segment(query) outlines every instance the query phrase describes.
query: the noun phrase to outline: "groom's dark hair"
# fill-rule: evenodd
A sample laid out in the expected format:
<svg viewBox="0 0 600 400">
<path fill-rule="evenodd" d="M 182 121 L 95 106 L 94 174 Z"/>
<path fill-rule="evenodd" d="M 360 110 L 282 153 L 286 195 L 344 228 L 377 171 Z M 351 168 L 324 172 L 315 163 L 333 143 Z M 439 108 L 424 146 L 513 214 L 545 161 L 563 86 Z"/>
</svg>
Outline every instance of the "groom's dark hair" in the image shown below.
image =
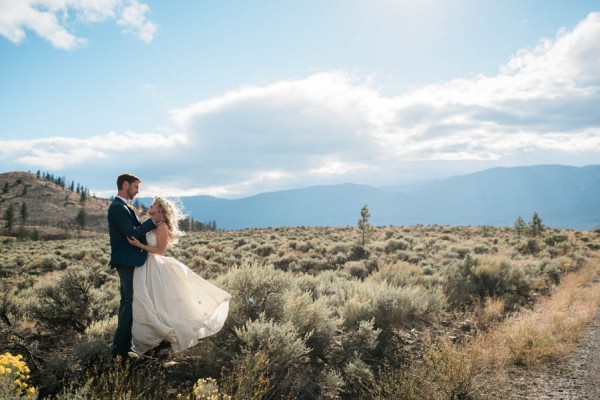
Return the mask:
<svg viewBox="0 0 600 400">
<path fill-rule="evenodd" d="M 134 175 L 126 173 L 122 173 L 124 174 L 119 175 L 117 180 L 117 184 L 118 190 L 122 190 L 124 182 L 128 182 L 130 185 L 137 181 L 141 182 L 141 179 L 137 177 Z"/>
</svg>

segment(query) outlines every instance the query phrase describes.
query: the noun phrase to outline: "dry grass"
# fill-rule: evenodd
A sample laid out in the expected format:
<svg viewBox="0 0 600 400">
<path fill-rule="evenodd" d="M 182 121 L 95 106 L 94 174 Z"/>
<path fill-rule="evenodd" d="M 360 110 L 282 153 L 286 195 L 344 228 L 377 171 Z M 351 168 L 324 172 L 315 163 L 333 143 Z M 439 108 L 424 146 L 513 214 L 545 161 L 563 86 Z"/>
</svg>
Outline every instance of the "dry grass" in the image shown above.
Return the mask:
<svg viewBox="0 0 600 400">
<path fill-rule="evenodd" d="M 228 393 L 250 397 L 258 391 L 268 391 L 271 398 L 285 398 L 284 393 L 294 391 L 299 397 L 354 399 L 366 394 L 376 398 L 416 398 L 421 399 L 474 398 L 498 378 L 489 372 L 529 367 L 558 357 L 571 349 L 598 302 L 589 283 L 595 281 L 600 257 L 600 232 L 549 231 L 550 241 L 539 239 L 537 254 L 528 252 L 510 229 L 470 227 L 415 226 L 374 228 L 367 246 L 357 245 L 357 228 L 283 228 L 189 233 L 168 253 L 234 295 L 227 324 L 220 334 L 176 357 L 181 366 L 166 370 L 171 388 L 189 389 L 198 378 L 213 377 L 222 384 L 229 384 Z M 5 315 L 12 325 L 0 324 L 0 331 L 19 338 L 42 363 L 36 384 L 55 394 L 70 383 L 83 387 L 76 374 L 110 346 L 118 303 L 118 279 L 107 267 L 109 248 L 106 233 L 92 238 L 58 241 L 0 242 L 0 276 L 11 301 Z M 50 285 L 55 293 L 71 297 L 76 295 L 62 278 L 75 270 L 91 284 L 89 306 L 79 320 L 87 329 L 69 330 L 60 336 L 35 314 L 30 304 L 54 299 L 39 288 Z M 263 351 L 266 361 L 250 358 L 264 343 L 280 343 Z M 294 345 L 300 347 L 299 355 L 291 365 L 288 357 Z M 72 309 L 78 302 L 72 301 L 61 310 Z M 252 328 L 247 332 L 240 330 L 244 325 Z M 384 372 L 380 371 L 382 364 L 390 367 Z"/>
<path fill-rule="evenodd" d="M 539 363 L 553 360 L 563 356 L 573 350 L 581 337 L 582 331 L 595 317 L 600 297 L 600 283 L 598 279 L 600 272 L 600 265 L 596 262 L 586 262 L 580 270 L 566 275 L 550 297 L 541 299 L 532 310 L 523 311 L 514 317 L 506 320 L 479 338 L 475 345 L 482 349 L 482 362 L 484 366 L 496 369 L 500 368 L 505 369 L 515 366 L 531 367 Z"/>
<path fill-rule="evenodd" d="M 481 326 L 490 326 L 489 330 L 481 333 L 470 340 L 453 342 L 443 337 L 436 342 L 426 343 L 423 358 L 412 364 L 406 369 L 382 371 L 380 378 L 369 395 L 377 399 L 401 398 L 406 399 L 472 399 L 485 398 L 498 389 L 509 385 L 508 372 L 514 368 L 534 368 L 566 356 L 575 349 L 585 329 L 595 317 L 600 299 L 600 264 L 595 258 L 584 263 L 582 268 L 564 276 L 561 283 L 550 295 L 539 300 L 533 309 L 522 311 L 499 322 L 505 304 L 499 299 L 488 299 L 483 307 L 475 313 L 475 318 Z"/>
</svg>

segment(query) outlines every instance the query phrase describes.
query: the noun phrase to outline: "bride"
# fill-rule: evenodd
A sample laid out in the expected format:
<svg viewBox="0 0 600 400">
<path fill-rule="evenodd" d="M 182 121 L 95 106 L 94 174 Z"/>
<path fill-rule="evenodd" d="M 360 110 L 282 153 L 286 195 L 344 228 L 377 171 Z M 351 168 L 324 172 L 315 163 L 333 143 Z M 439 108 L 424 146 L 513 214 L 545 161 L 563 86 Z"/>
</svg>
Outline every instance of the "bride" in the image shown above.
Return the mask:
<svg viewBox="0 0 600 400">
<path fill-rule="evenodd" d="M 164 198 L 156 197 L 149 210 L 154 219 L 159 214 L 158 220 L 163 222 L 147 234 L 147 245 L 142 244 L 137 238 L 128 239 L 131 245 L 149 253 L 145 264 L 136 269 L 133 280 L 133 322 L 132 329 L 133 343 L 132 350 L 140 356 L 160 344 L 163 340 L 169 342 L 174 351 L 180 351 L 196 345 L 199 339 L 218 333 L 223 326 L 228 313 L 230 295 L 202 278 L 176 259 L 164 255 L 168 244 L 174 245 L 182 233 L 177 226 L 182 214 L 172 202 Z"/>
</svg>

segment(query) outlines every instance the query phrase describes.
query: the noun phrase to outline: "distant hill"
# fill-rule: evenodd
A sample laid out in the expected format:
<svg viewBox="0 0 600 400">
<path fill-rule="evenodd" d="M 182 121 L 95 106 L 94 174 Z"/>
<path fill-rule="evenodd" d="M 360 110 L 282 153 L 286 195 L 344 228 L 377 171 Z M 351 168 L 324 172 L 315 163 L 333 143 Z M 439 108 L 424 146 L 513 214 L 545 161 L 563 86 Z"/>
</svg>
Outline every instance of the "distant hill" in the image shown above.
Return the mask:
<svg viewBox="0 0 600 400">
<path fill-rule="evenodd" d="M 412 225 L 419 224 L 512 226 L 519 215 L 528 221 L 536 210 L 547 226 L 559 228 L 585 229 L 600 228 L 600 165 L 577 167 L 554 165 L 540 165 L 528 167 L 495 168 L 475 173 L 415 184 L 380 188 L 365 185 L 347 184 L 320 186 L 266 193 L 240 199 L 230 200 L 207 196 L 182 197 L 181 201 L 194 220 L 199 222 L 216 221 L 218 229 L 239 229 L 255 227 L 303 226 L 356 226 L 362 205 L 367 204 L 372 215 L 370 221 L 374 225 Z M 82 207 L 79 194 L 28 172 L 0 173 L 0 226 L 4 227 L 4 213 L 11 203 L 15 211 L 15 227 L 20 227 L 20 208 L 26 203 L 28 217 L 24 228 L 39 227 L 48 233 L 72 232 L 76 230 L 75 217 Z M 107 232 L 106 215 L 109 203 L 107 199 L 88 197 L 84 206 L 87 216 L 86 231 Z M 149 206 L 153 199 L 145 198 L 140 202 Z M 2 191 L 7 183 L 7 192 Z"/>
<path fill-rule="evenodd" d="M 9 206 L 13 206 L 15 218 L 13 231 L 17 231 L 21 226 L 21 209 L 24 202 L 26 206 L 26 213 L 27 217 L 23 228 L 29 231 L 37 228 L 44 237 L 59 237 L 70 236 L 77 232 L 76 216 L 83 207 L 87 216 L 86 220 L 85 231 L 107 232 L 107 218 L 108 200 L 88 196 L 83 204 L 80 202 L 81 196 L 76 192 L 29 172 L 9 172 L 0 174 L 0 202 L 1 234 L 6 234 L 5 213 Z"/>
<path fill-rule="evenodd" d="M 355 226 L 360 215 L 360 208 L 367 203 L 372 216 L 370 220 L 373 225 L 405 225 L 424 224 L 512 226 L 519 215 L 529 222 L 534 211 L 538 212 L 547 226 L 560 228 L 587 229 L 600 227 L 600 165 L 577 167 L 554 165 L 541 165 L 528 167 L 494 168 L 480 172 L 406 186 L 378 188 L 366 185 L 346 184 L 326 186 L 318 186 L 260 194 L 242 199 L 229 200 L 206 196 L 181 197 L 182 203 L 196 221 L 216 221 L 219 229 L 239 229 L 253 227 L 304 226 Z M 141 199 L 144 204 L 149 205 L 152 199 Z"/>
</svg>

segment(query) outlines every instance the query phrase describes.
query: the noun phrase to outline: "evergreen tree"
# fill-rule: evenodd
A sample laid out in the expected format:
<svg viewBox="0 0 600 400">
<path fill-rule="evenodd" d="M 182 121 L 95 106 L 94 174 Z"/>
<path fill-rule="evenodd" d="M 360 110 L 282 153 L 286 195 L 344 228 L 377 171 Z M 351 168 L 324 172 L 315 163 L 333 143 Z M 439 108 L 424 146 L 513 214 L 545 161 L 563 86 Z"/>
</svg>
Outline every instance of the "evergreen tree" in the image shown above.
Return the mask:
<svg viewBox="0 0 600 400">
<path fill-rule="evenodd" d="M 87 195 L 86 191 L 82 189 L 80 193 L 80 202 L 83 206 L 84 205 L 87 199 Z"/>
<path fill-rule="evenodd" d="M 520 239 L 521 235 L 526 232 L 527 228 L 527 225 L 524 219 L 520 216 L 516 219 L 516 220 L 514 224 L 514 230 L 516 231 L 518 239 Z"/>
<path fill-rule="evenodd" d="M 20 210 L 21 224 L 24 226 L 28 217 L 28 213 L 27 206 L 25 202 L 23 202 Z"/>
<path fill-rule="evenodd" d="M 358 226 L 361 232 L 362 240 L 362 246 L 364 246 L 366 242 L 366 240 L 370 231 L 370 228 L 369 219 L 371 215 L 369 211 L 368 206 L 365 204 L 361 209 L 360 213 L 361 217 L 358 221 Z"/>
<path fill-rule="evenodd" d="M 87 223 L 87 213 L 84 208 L 81 208 L 78 213 L 75 220 L 77 226 L 79 230 L 83 230 L 85 227 Z"/>
<path fill-rule="evenodd" d="M 7 227 L 8 234 L 10 234 L 14 225 L 15 215 L 14 208 L 12 204 L 11 203 L 5 211 L 4 216 L 4 217 L 6 224 L 6 229 Z"/>
<path fill-rule="evenodd" d="M 9 189 L 9 185 L 8 182 L 5 182 L 4 186 L 3 187 L 3 193 L 8 193 Z"/>
<path fill-rule="evenodd" d="M 530 224 L 530 230 L 531 236 L 536 237 L 541 236 L 545 228 L 540 217 L 537 212 L 533 212 L 532 220 Z"/>
</svg>

